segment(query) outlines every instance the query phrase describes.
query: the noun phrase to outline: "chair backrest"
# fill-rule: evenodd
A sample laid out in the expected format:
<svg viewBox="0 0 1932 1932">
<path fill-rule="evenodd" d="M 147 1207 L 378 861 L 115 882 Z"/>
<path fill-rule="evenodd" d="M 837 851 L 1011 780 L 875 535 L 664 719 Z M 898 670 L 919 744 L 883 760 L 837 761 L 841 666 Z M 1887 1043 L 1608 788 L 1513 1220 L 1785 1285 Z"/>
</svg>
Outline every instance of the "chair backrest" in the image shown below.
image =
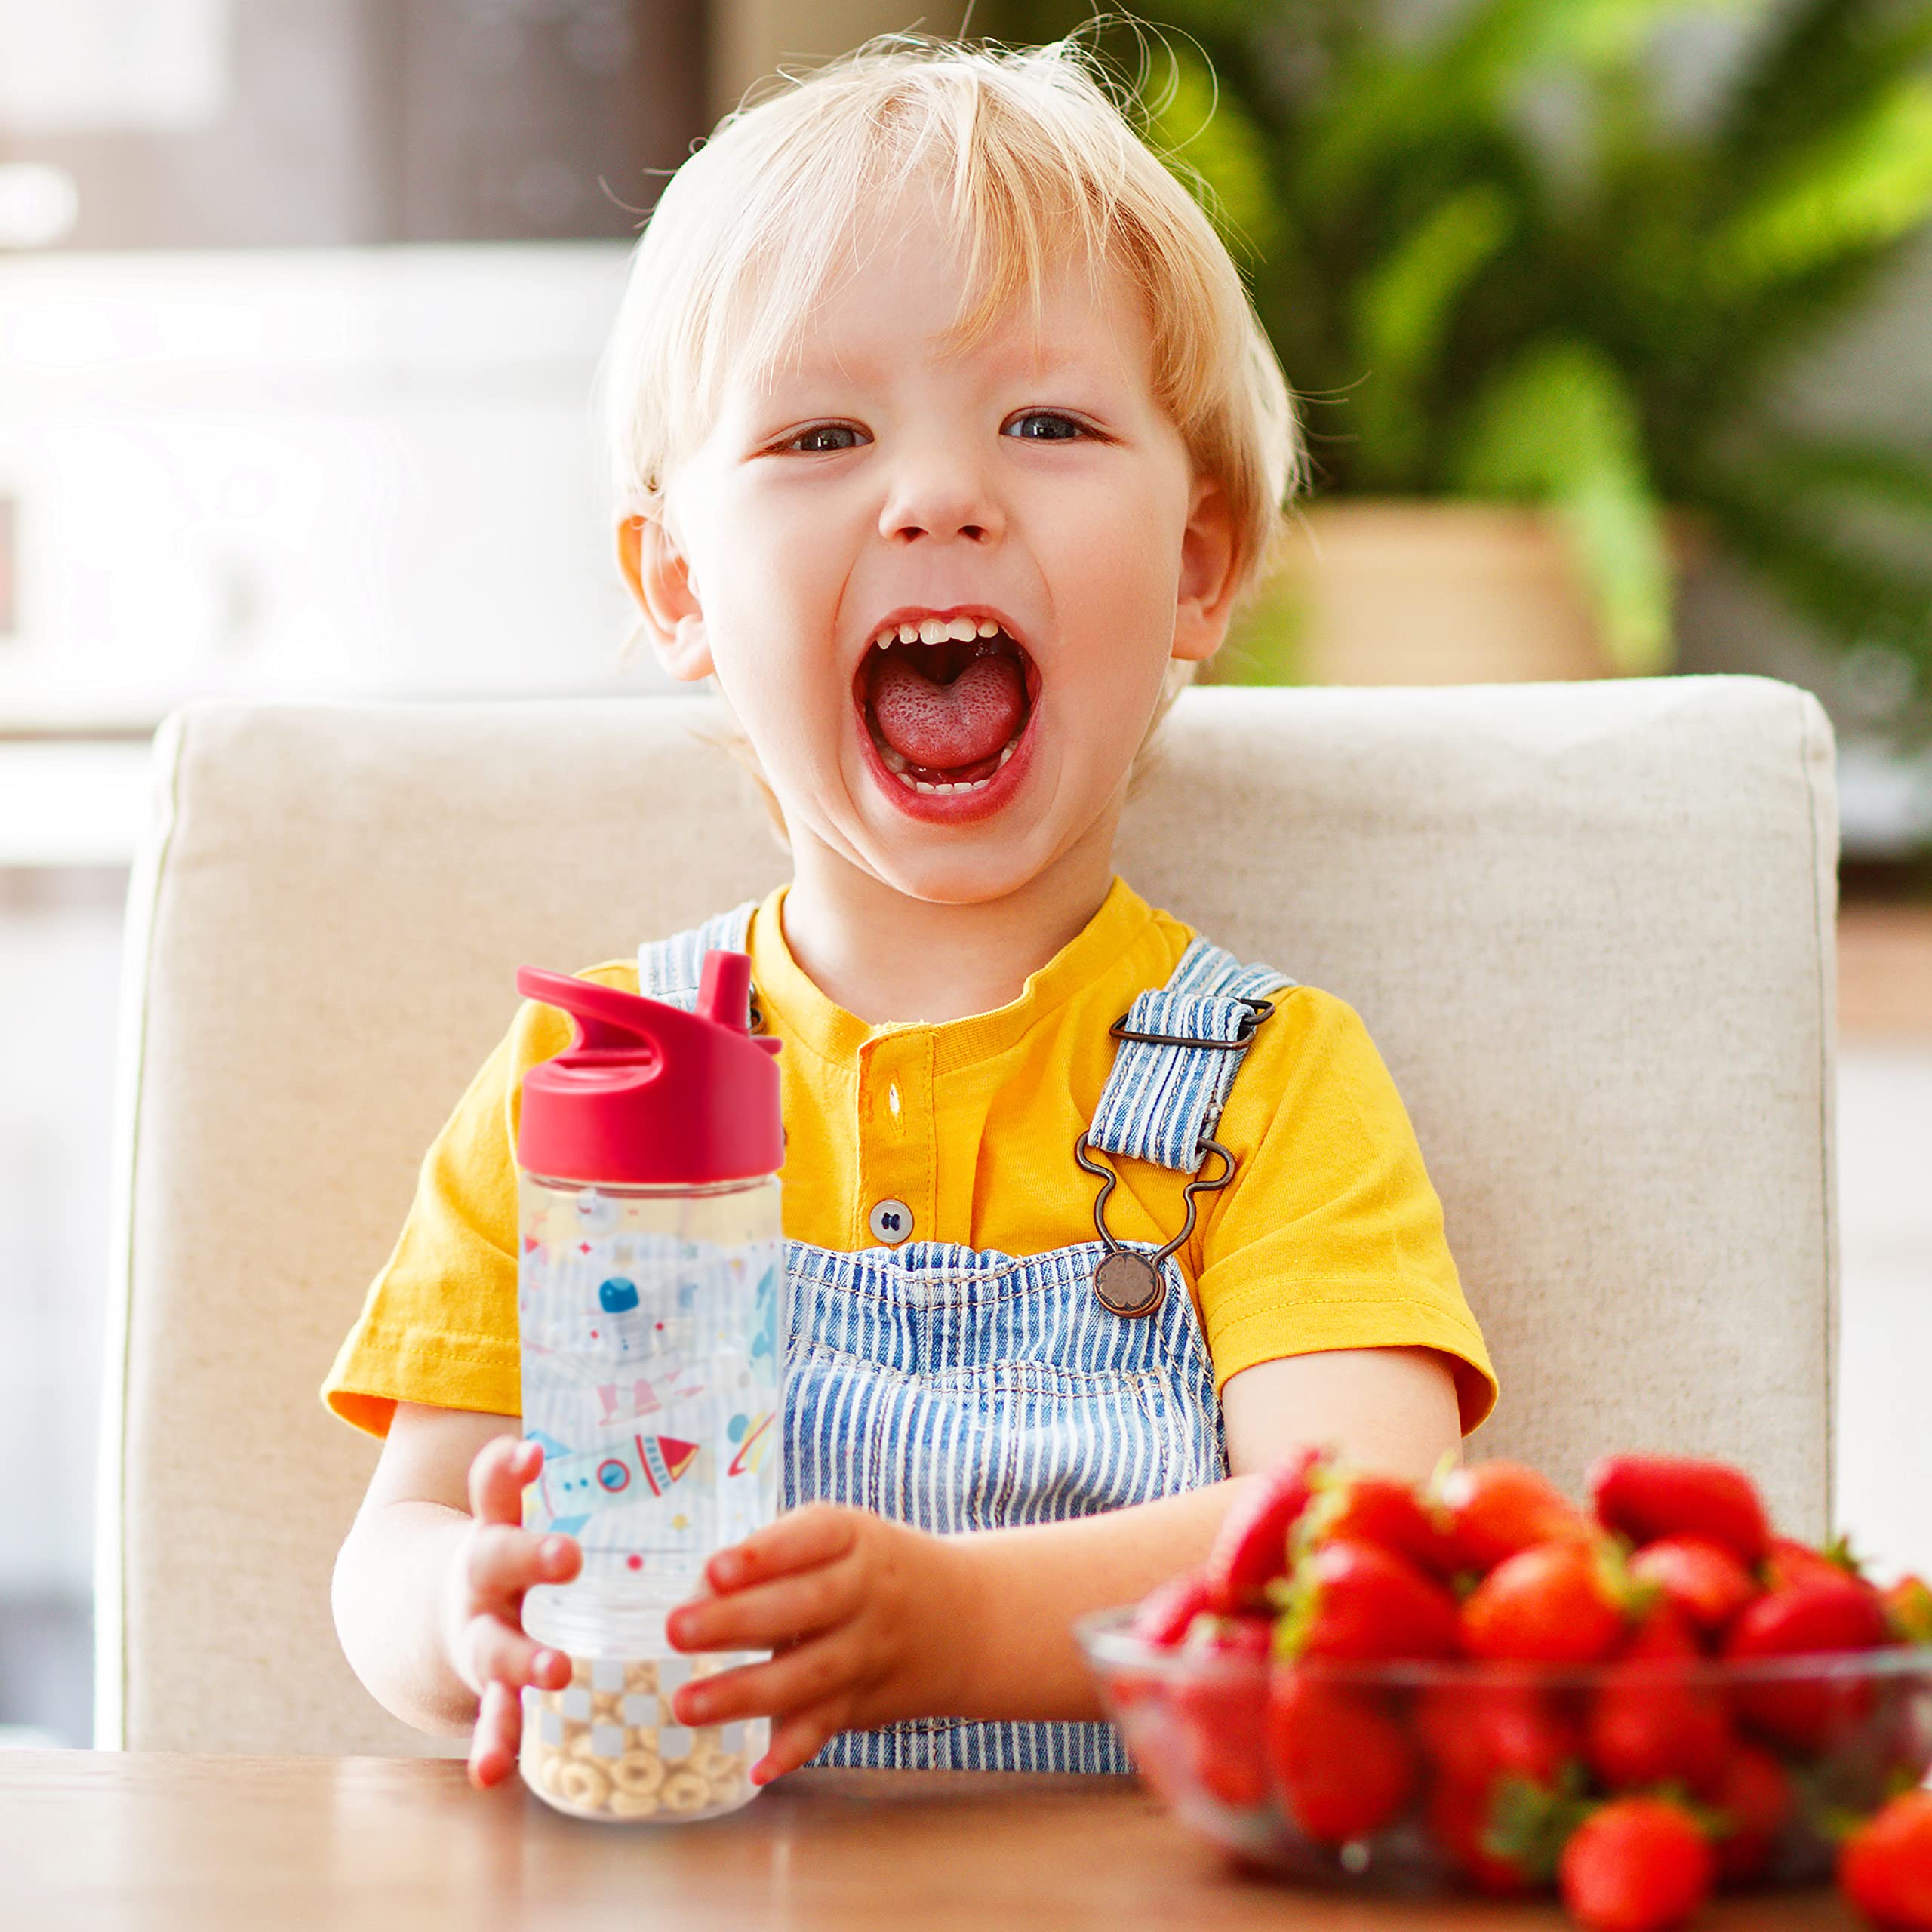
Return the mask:
<svg viewBox="0 0 1932 1932">
<path fill-rule="evenodd" d="M 1125 821 L 1119 866 L 1139 889 L 1231 948 L 1345 997 L 1362 1014 L 1406 1098 L 1505 1392 L 1473 1453 L 1527 1457 L 1570 1486 L 1596 1451 L 1643 1444 L 1743 1460 L 1795 1531 L 1822 1532 L 1829 1516 L 1835 1245 L 1832 1141 L 1835 812 L 1829 729 L 1809 696 L 1754 678 L 1412 690 L 1200 690 L 1184 697 Z M 694 700 L 656 699 L 401 708 L 198 705 L 172 718 L 157 743 L 155 818 L 132 885 L 99 1577 L 99 1741 L 144 1748 L 426 1753 L 441 1750 L 383 1714 L 352 1676 L 333 1635 L 329 1573 L 377 1452 L 319 1406 L 317 1386 L 401 1223 L 422 1151 L 512 1013 L 518 964 L 586 965 L 768 888 L 784 863 L 744 777 L 691 732 Z"/>
</svg>

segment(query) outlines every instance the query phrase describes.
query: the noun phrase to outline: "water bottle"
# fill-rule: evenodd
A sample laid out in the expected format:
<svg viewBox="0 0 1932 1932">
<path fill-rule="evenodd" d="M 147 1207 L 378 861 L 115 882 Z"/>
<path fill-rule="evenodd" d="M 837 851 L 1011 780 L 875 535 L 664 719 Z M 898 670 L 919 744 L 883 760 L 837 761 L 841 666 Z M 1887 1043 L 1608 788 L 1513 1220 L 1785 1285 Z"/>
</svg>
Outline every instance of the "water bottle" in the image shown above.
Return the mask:
<svg viewBox="0 0 1932 1932">
<path fill-rule="evenodd" d="M 756 1793 L 748 1772 L 768 1746 L 768 1720 L 689 1729 L 676 1723 L 671 1697 L 690 1677 L 758 1660 L 764 1653 L 678 1656 L 666 1640 L 665 1613 L 700 1591 L 707 1558 L 773 1520 L 778 1503 L 784 1260 L 777 1174 L 783 1148 L 776 1041 L 749 1032 L 749 961 L 740 952 L 709 952 L 694 1012 L 561 974 L 521 969 L 518 990 L 572 1016 L 571 1046 L 525 1076 L 518 1137 L 520 1331 L 524 1429 L 544 1453 L 540 1477 L 525 1491 L 524 1526 L 576 1537 L 584 1553 L 577 1579 L 528 1591 L 521 1612 L 527 1634 L 571 1659 L 572 1681 L 560 1691 L 525 1689 L 521 1770 L 532 1790 L 563 1811 L 603 1821 L 688 1822 L 737 1808 Z"/>
</svg>

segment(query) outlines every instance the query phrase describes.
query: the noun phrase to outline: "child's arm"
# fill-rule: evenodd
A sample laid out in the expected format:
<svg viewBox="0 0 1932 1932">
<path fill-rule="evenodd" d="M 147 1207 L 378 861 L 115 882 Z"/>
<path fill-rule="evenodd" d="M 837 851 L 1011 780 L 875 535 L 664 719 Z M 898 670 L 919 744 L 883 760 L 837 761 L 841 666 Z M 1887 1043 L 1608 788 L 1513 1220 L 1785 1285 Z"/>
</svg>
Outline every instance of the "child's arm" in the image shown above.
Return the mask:
<svg viewBox="0 0 1932 1932">
<path fill-rule="evenodd" d="M 1419 1480 L 1460 1441 L 1454 1379 L 1441 1358 L 1423 1349 L 1327 1352 L 1263 1364 L 1229 1379 L 1222 1394 L 1232 1480 L 1144 1505 L 1067 1521 L 939 1538 L 842 1506 L 808 1506 L 713 1559 L 706 1576 L 715 1595 L 673 1614 L 672 1641 L 686 1650 L 777 1648 L 771 1662 L 706 1678 L 677 1694 L 677 1712 L 685 1723 L 709 1724 L 766 1713 L 774 1718 L 771 1749 L 753 1775 L 761 1782 L 805 1761 L 836 1731 L 928 1715 L 1026 1720 L 1088 1720 L 1103 1715 L 1069 1626 L 1087 1611 L 1134 1601 L 1161 1578 L 1204 1558 L 1223 1516 L 1250 1478 L 1306 1441 L 1330 1445 L 1347 1462 Z"/>
<path fill-rule="evenodd" d="M 540 1537 L 521 1528 L 521 1492 L 541 1466 L 541 1452 L 521 1442 L 518 1417 L 399 1403 L 361 1508 L 337 1555 L 331 1598 L 339 1638 L 352 1667 L 376 1700 L 403 1721 L 432 1734 L 454 1734 L 474 1727 L 469 1773 L 477 1785 L 491 1785 L 509 1774 L 519 1743 L 521 1687 L 560 1687 L 569 1681 L 569 1660 L 535 1646 L 521 1631 L 521 1594 L 536 1582 L 564 1582 L 578 1574 L 582 1552 L 571 1537 Z"/>
</svg>

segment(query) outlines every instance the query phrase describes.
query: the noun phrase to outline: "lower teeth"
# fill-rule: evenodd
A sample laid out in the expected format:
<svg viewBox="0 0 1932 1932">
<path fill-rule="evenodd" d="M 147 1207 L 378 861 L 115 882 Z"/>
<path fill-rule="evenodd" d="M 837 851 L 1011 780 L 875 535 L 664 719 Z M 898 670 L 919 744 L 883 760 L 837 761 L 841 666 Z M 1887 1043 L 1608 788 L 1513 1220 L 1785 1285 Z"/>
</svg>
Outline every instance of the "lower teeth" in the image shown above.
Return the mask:
<svg viewBox="0 0 1932 1932">
<path fill-rule="evenodd" d="M 942 795 L 976 792 L 985 789 L 1012 756 L 1024 729 L 1023 725 L 1001 750 L 994 774 L 977 781 L 934 783 L 916 780 L 909 776 L 906 768 L 907 761 L 902 755 L 875 739 L 883 762 L 903 785 L 919 794 Z"/>
</svg>

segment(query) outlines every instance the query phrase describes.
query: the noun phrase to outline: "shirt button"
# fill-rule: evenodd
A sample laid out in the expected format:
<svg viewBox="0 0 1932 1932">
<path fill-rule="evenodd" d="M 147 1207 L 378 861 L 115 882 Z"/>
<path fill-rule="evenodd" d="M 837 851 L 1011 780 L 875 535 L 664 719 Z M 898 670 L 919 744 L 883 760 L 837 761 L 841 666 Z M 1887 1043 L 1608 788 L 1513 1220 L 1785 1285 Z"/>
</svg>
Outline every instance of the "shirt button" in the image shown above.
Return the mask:
<svg viewBox="0 0 1932 1932">
<path fill-rule="evenodd" d="M 876 1202 L 869 1213 L 869 1229 L 875 1239 L 883 1244 L 896 1247 L 909 1238 L 912 1230 L 912 1217 L 909 1209 L 900 1200 L 888 1198 Z"/>
</svg>

